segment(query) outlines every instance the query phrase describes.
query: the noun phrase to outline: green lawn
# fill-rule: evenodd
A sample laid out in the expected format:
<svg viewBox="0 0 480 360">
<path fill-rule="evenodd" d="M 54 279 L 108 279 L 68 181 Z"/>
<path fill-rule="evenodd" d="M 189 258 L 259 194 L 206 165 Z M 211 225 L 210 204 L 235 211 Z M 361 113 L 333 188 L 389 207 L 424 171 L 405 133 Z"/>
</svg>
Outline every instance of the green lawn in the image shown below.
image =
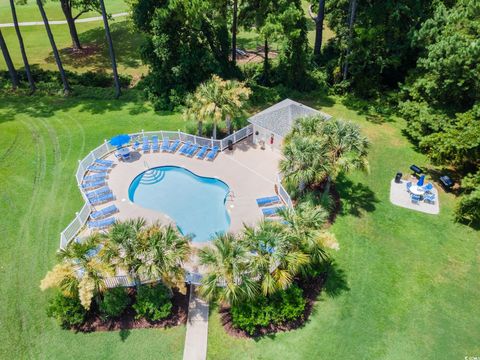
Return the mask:
<svg viewBox="0 0 480 360">
<path fill-rule="evenodd" d="M 477 315 L 480 304 L 479 268 L 480 250 L 479 233 L 450 221 L 455 198 L 451 195 L 441 194 L 441 215 L 432 216 L 396 207 L 388 202 L 389 181 L 398 169 L 406 172 L 410 164 L 427 165 L 426 159 L 415 151 L 401 133 L 404 123 L 399 120 L 382 124 L 373 124 L 334 98 L 322 98 L 312 103 L 329 113 L 358 122 L 372 141 L 370 175 L 356 174 L 340 181 L 339 188 L 344 200 L 343 211 L 333 227 L 340 244 L 340 250 L 333 254 L 337 265 L 337 276 L 331 279 L 308 324 L 302 329 L 255 341 L 234 339 L 224 334 L 215 311 L 210 318 L 208 354 L 210 359 L 456 359 L 480 354 L 480 319 Z M 0 232 L 1 239 L 0 290 L 0 358 L 23 359 L 128 359 L 181 359 L 186 328 L 82 334 L 62 330 L 44 314 L 48 295 L 39 291 L 39 282 L 54 262 L 60 231 L 70 222 L 82 203 L 74 178 L 77 161 L 106 138 L 118 133 L 151 129 L 182 129 L 185 125 L 178 114 L 155 114 L 132 91 L 118 101 L 32 97 L 26 104 L 25 99 L 0 97 Z"/>
</svg>

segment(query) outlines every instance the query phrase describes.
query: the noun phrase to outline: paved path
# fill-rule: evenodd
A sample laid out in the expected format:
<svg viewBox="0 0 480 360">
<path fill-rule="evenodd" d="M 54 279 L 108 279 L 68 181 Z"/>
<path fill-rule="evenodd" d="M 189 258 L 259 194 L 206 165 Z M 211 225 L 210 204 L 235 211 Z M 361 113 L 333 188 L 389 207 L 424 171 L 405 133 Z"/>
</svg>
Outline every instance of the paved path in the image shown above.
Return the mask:
<svg viewBox="0 0 480 360">
<path fill-rule="evenodd" d="M 201 299 L 197 296 L 195 286 L 191 285 L 186 335 L 184 350 L 183 360 L 205 360 L 207 353 L 208 325 L 209 306 L 207 302 Z"/>
<path fill-rule="evenodd" d="M 96 21 L 100 21 L 102 20 L 102 16 L 96 16 L 98 17 L 81 18 L 76 20 L 75 22 L 78 23 L 83 23 Z M 20 22 L 19 25 L 22 26 L 31 26 L 44 25 L 43 21 L 36 21 L 34 22 Z M 51 25 L 60 25 L 67 24 L 67 20 L 53 20 L 48 22 Z M 112 16 L 113 18 L 126 16 L 130 13 L 126 12 L 122 12 L 122 13 L 113 14 Z M 4 24 L 0 24 L 0 28 L 12 27 L 15 25 L 12 23 L 2 23 Z"/>
</svg>

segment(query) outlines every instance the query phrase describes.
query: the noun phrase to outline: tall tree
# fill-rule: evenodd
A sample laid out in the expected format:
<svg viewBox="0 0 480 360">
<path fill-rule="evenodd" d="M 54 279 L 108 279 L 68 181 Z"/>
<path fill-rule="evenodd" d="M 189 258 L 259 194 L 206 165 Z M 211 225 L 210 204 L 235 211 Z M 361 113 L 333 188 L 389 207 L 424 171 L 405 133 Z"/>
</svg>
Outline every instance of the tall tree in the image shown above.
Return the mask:
<svg viewBox="0 0 480 360">
<path fill-rule="evenodd" d="M 343 78 L 344 82 L 346 80 L 348 75 L 349 59 L 352 44 L 353 38 L 353 28 L 355 20 L 357 5 L 357 0 L 350 0 L 349 10 L 348 25 L 348 36 L 346 52 L 344 60 L 343 71 Z"/>
<path fill-rule="evenodd" d="M 18 87 L 18 83 L 19 84 L 16 70 L 14 66 L 4 39 L 1 30 L 0 31 L 0 47 L 7 66 L 10 76 L 12 84 L 14 90 Z"/>
<path fill-rule="evenodd" d="M 62 80 L 64 92 L 67 95 L 71 90 L 68 82 L 58 50 L 50 27 L 49 22 L 44 9 L 43 5 L 42 0 L 37 0 L 37 5 L 40 11 L 45 27 L 48 36 L 54 55 L 55 60 Z"/>
<path fill-rule="evenodd" d="M 109 52 L 111 60 L 113 75 L 115 84 L 116 94 L 117 99 L 121 94 L 121 87 L 117 69 L 117 66 L 115 54 L 109 26 L 108 19 L 104 3 L 104 0 L 99 0 L 103 19 L 106 36 L 107 41 L 109 48 Z"/>
<path fill-rule="evenodd" d="M 325 0 L 319 0 L 317 6 L 318 7 L 316 16 L 313 15 L 313 4 L 310 4 L 309 8 L 309 12 L 310 16 L 315 23 L 316 30 L 314 48 L 314 55 L 317 59 L 320 56 L 321 52 L 322 41 L 323 35 L 323 29 L 325 14 Z"/>
<path fill-rule="evenodd" d="M 32 94 L 35 90 L 35 85 L 34 80 L 31 73 L 30 67 L 26 53 L 24 44 L 20 29 L 18 22 L 16 11 L 15 2 L 14 0 L 10 0 L 10 4 L 12 15 L 14 25 L 18 41 L 25 70 L 29 84 Z"/>
<path fill-rule="evenodd" d="M 238 21 L 238 0 L 233 0 L 232 21 L 232 61 L 234 65 L 236 63 L 237 51 L 237 41 Z"/>
</svg>

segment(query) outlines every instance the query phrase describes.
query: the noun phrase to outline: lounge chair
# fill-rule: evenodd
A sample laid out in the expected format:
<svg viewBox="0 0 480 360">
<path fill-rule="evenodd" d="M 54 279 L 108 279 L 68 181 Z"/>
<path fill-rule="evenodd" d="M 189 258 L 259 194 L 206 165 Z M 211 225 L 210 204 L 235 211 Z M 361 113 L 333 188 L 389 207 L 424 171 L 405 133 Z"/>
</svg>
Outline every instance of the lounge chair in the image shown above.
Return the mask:
<svg viewBox="0 0 480 360">
<path fill-rule="evenodd" d="M 265 208 L 261 209 L 264 216 L 272 216 L 277 214 L 277 213 L 285 208 L 284 206 L 278 206 L 280 207 L 269 208 Z"/>
<path fill-rule="evenodd" d="M 82 184 L 82 188 L 85 190 L 87 190 L 97 188 L 105 185 L 105 180 L 103 179 L 104 180 L 100 180 L 93 182 L 88 182 L 84 184 Z"/>
<path fill-rule="evenodd" d="M 96 158 L 95 163 L 99 164 L 103 166 L 112 167 L 114 164 L 114 162 L 110 160 L 101 159 L 97 159 Z"/>
<path fill-rule="evenodd" d="M 108 218 L 97 221 L 89 221 L 87 224 L 89 228 L 94 229 L 102 229 L 110 226 L 114 224 L 116 220 L 113 216 L 112 218 Z"/>
<path fill-rule="evenodd" d="M 411 199 L 412 203 L 418 204 L 421 199 L 421 196 L 413 194 L 411 194 Z"/>
<path fill-rule="evenodd" d="M 157 152 L 159 151 L 159 145 L 158 136 L 154 135 L 153 137 L 152 135 L 152 151 Z"/>
<path fill-rule="evenodd" d="M 179 152 L 182 155 L 186 155 L 191 146 L 192 145 L 190 141 L 186 143 L 181 147 L 181 148 Z"/>
<path fill-rule="evenodd" d="M 260 206 L 265 206 L 273 204 L 278 203 L 280 202 L 280 198 L 277 196 L 271 196 L 269 197 L 265 197 L 256 199 L 257 205 Z"/>
<path fill-rule="evenodd" d="M 87 193 L 86 192 L 86 196 L 90 199 L 101 196 L 102 195 L 106 193 L 111 192 L 110 188 L 107 186 L 105 186 L 97 190 Z"/>
<path fill-rule="evenodd" d="M 198 144 L 195 144 L 191 146 L 188 150 L 186 154 L 186 156 L 191 157 L 193 157 L 197 150 L 198 150 L 199 146 Z"/>
<path fill-rule="evenodd" d="M 87 169 L 88 171 L 95 172 L 106 172 L 110 170 L 110 167 L 103 166 L 97 165 L 90 165 Z"/>
<path fill-rule="evenodd" d="M 81 180 L 84 182 L 95 182 L 101 180 L 105 180 L 107 177 L 107 173 L 105 172 L 103 173 L 97 173 L 90 175 L 86 176 Z"/>
<path fill-rule="evenodd" d="M 173 144 L 169 147 L 168 152 L 173 153 L 175 153 L 177 150 L 180 144 L 180 140 L 178 139 L 174 141 Z"/>
<path fill-rule="evenodd" d="M 217 155 L 217 154 L 219 150 L 218 146 L 214 146 L 206 156 L 206 159 L 209 160 L 213 161 Z"/>
<path fill-rule="evenodd" d="M 113 193 L 110 192 L 98 197 L 90 198 L 89 200 L 91 205 L 98 205 L 114 199 L 114 197 Z"/>
<path fill-rule="evenodd" d="M 91 213 L 90 216 L 93 220 L 96 220 L 101 218 L 106 217 L 113 214 L 114 213 L 118 212 L 118 208 L 114 205 L 111 205 L 107 207 L 98 211 Z"/>
<path fill-rule="evenodd" d="M 148 137 L 144 136 L 143 139 L 142 147 L 142 151 L 145 153 L 149 151 L 150 151 L 150 146 L 149 142 Z"/>
<path fill-rule="evenodd" d="M 161 149 L 162 152 L 166 152 L 169 151 L 169 139 L 170 138 L 167 137 L 163 138 Z"/>
<path fill-rule="evenodd" d="M 203 146 L 197 154 L 197 159 L 203 160 L 208 150 L 208 146 Z"/>
</svg>

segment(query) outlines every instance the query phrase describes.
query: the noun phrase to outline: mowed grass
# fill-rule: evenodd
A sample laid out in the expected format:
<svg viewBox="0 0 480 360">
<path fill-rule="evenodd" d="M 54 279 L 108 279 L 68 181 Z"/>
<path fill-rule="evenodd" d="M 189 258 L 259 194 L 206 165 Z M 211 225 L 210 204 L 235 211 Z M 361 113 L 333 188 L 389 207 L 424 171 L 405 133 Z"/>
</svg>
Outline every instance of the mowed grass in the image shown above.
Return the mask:
<svg viewBox="0 0 480 360">
<path fill-rule="evenodd" d="M 38 96 L 27 98 L 15 98 L 0 96 L 0 239 L 0 338 L 0 359 L 180 359 L 183 351 L 185 326 L 164 330 L 141 330 L 101 333 L 84 334 L 61 330 L 54 320 L 47 318 L 45 308 L 49 294 L 41 292 L 39 288 L 40 281 L 55 262 L 55 253 L 59 245 L 59 233 L 72 219 L 83 204 L 74 177 L 78 161 L 106 139 L 116 134 L 151 129 L 183 129 L 184 123 L 180 116 L 175 114 L 156 115 L 130 92 L 120 101 L 104 101 L 83 99 L 45 98 Z"/>
<path fill-rule="evenodd" d="M 440 191 L 441 215 L 433 216 L 393 206 L 389 201 L 390 181 L 398 170 L 408 173 L 408 166 L 413 163 L 423 167 L 428 164 L 427 159 L 415 151 L 401 133 L 404 123 L 398 119 L 382 124 L 371 124 L 364 117 L 344 106 L 339 99 L 324 98 L 310 103 L 335 116 L 357 122 L 372 142 L 369 158 L 371 169 L 370 175 L 357 173 L 342 179 L 338 186 L 342 199 L 342 211 L 332 228 L 340 244 L 340 251 L 331 253 L 336 263 L 336 272 L 327 285 L 327 291 L 320 295 L 314 312 L 306 326 L 298 330 L 254 340 L 235 339 L 225 333 L 216 312 L 210 315 L 208 359 L 457 359 L 480 355 L 480 318 L 477 314 L 480 307 L 480 239 L 479 232 L 452 222 L 452 211 L 455 201 L 454 196 Z"/>
</svg>

